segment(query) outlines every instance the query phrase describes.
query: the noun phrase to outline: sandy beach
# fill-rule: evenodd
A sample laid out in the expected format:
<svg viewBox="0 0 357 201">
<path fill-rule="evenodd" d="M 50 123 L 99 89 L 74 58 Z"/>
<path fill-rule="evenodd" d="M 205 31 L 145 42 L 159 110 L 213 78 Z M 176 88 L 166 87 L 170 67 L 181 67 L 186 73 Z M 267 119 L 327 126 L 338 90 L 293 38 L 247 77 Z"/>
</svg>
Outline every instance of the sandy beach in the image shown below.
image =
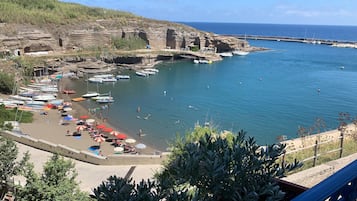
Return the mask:
<svg viewBox="0 0 357 201">
<path fill-rule="evenodd" d="M 85 150 L 90 151 L 92 146 L 99 145 L 99 143 L 95 142 L 91 137 L 88 131 L 81 131 L 81 136 L 72 136 L 73 132 L 76 132 L 76 121 L 66 121 L 69 125 L 61 125 L 61 122 L 63 122 L 63 118 L 59 110 L 55 109 L 47 110 L 46 109 L 47 115 L 40 114 L 43 111 L 34 112 L 34 121 L 31 123 L 24 123 L 20 125 L 22 132 L 34 138 L 38 139 L 42 139 L 50 142 L 56 144 L 61 144 L 80 151 Z M 82 106 L 78 103 L 72 101 L 72 111 L 67 112 L 75 118 L 78 118 L 83 115 L 87 115 L 91 118 L 95 120 L 98 124 L 104 124 L 108 127 L 120 132 L 120 129 L 116 128 L 104 121 L 89 113 L 87 109 Z M 114 154 L 114 149 L 113 142 L 107 140 L 107 141 L 100 143 L 101 154 L 104 156 Z M 142 154 L 152 154 L 158 151 L 151 147 L 147 146 L 146 148 L 141 150 L 136 150 Z M 145 144 L 145 142 L 139 137 L 132 134 L 125 133 L 128 137 L 136 140 L 137 142 L 129 145 L 135 146 L 135 144 L 141 143 Z M 71 101 L 70 99 L 74 97 L 79 97 L 79 94 L 74 94 L 73 97 L 66 95 L 59 94 L 59 98 L 61 98 L 67 101 Z M 62 86 L 71 85 L 70 80 L 63 79 Z M 114 135 L 107 134 L 108 138 L 107 139 L 116 139 Z M 70 135 L 67 134 L 68 130 Z"/>
</svg>

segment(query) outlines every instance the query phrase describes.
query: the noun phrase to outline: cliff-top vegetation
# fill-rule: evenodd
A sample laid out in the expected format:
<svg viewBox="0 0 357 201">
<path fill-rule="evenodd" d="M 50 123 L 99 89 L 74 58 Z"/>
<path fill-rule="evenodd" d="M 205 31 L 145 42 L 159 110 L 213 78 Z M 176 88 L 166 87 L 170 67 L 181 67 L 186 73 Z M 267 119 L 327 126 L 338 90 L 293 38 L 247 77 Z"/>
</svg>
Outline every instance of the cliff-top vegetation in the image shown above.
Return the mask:
<svg viewBox="0 0 357 201">
<path fill-rule="evenodd" d="M 0 23 L 8 23 L 29 24 L 38 25 L 51 23 L 52 24 L 70 24 L 75 23 L 81 21 L 90 21 L 98 19 L 115 19 L 138 18 L 138 17 L 130 13 L 126 12 L 111 10 L 107 9 L 99 8 L 88 7 L 73 3 L 69 3 L 61 2 L 57 0 L 2 0 L 0 3 Z"/>
</svg>

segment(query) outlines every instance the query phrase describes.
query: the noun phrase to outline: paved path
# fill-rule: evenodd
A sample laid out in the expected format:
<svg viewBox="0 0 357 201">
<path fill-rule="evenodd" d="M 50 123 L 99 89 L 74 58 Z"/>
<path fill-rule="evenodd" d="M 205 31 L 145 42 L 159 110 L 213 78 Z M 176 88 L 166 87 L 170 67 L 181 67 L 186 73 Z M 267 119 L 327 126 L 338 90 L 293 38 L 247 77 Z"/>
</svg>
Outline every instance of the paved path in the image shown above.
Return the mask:
<svg viewBox="0 0 357 201">
<path fill-rule="evenodd" d="M 161 167 L 161 165 L 138 165 L 134 168 L 130 165 L 119 165 L 103 166 L 95 165 L 71 159 L 70 160 L 74 161 L 77 172 L 78 173 L 77 180 L 82 191 L 90 192 L 91 194 L 92 189 L 100 185 L 102 181 L 106 180 L 109 176 L 113 175 L 117 175 L 119 177 L 131 176 L 136 183 L 140 182 L 142 179 L 146 179 L 150 178 L 154 175 L 155 171 L 158 171 Z M 27 151 L 31 154 L 30 161 L 34 163 L 36 172 L 42 172 L 42 168 L 46 161 L 48 161 L 52 154 L 48 152 L 40 150 L 18 143 L 17 142 L 17 146 L 19 150 L 19 158 L 21 158 L 23 153 Z M 15 182 L 25 183 L 24 178 L 16 177 Z"/>
<path fill-rule="evenodd" d="M 310 188 L 314 186 L 333 174 L 350 163 L 356 160 L 357 160 L 357 153 L 351 155 L 337 160 L 331 161 L 303 171 L 287 176 L 289 177 L 283 178 L 283 179 L 288 181 L 294 183 Z"/>
</svg>

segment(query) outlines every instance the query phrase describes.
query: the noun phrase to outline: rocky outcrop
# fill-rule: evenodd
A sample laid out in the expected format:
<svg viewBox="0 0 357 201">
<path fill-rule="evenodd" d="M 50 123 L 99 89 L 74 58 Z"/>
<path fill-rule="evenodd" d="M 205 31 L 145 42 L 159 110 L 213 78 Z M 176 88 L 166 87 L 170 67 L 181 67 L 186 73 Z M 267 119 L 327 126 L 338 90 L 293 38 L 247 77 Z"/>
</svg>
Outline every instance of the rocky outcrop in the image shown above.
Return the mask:
<svg viewBox="0 0 357 201">
<path fill-rule="evenodd" d="M 201 50 L 209 50 L 219 52 L 230 51 L 234 49 L 248 47 L 248 42 L 229 36 L 222 36 L 211 33 L 203 32 L 187 26 L 178 24 L 144 19 L 138 19 L 119 24 L 114 20 L 98 20 L 94 22 L 81 24 L 77 26 L 73 25 L 63 25 L 56 27 L 40 27 L 32 25 L 18 25 L 0 24 L 0 52 L 5 50 L 13 52 L 17 50 L 19 54 L 27 54 L 39 52 L 53 52 L 95 48 L 102 47 L 111 47 L 113 38 L 124 38 L 138 37 L 142 39 L 147 43 L 147 47 L 157 50 L 164 49 L 182 49 L 186 50 L 194 48 Z"/>
</svg>

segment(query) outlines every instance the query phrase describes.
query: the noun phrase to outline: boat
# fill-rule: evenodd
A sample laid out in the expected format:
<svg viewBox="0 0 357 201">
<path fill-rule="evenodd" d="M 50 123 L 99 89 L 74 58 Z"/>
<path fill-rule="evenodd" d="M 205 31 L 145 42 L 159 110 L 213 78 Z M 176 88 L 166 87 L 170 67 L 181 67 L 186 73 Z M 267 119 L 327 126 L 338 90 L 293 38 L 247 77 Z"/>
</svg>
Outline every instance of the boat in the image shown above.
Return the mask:
<svg viewBox="0 0 357 201">
<path fill-rule="evenodd" d="M 142 72 L 148 75 L 154 75 L 157 73 L 153 71 L 142 70 L 141 72 Z"/>
<path fill-rule="evenodd" d="M 97 103 L 110 103 L 114 102 L 114 99 L 112 97 L 109 97 L 105 98 L 96 100 Z"/>
<path fill-rule="evenodd" d="M 77 92 L 75 90 L 71 90 L 67 89 L 68 90 L 63 90 L 62 93 L 65 94 L 74 94 Z"/>
<path fill-rule="evenodd" d="M 223 52 L 218 54 L 222 57 L 232 57 L 233 55 L 233 53 L 231 52 Z"/>
<path fill-rule="evenodd" d="M 99 96 L 100 94 L 96 92 L 87 92 L 87 93 L 82 95 L 83 98 L 89 98 Z"/>
<path fill-rule="evenodd" d="M 116 78 L 119 79 L 130 79 L 130 76 L 128 75 L 117 75 Z"/>
<path fill-rule="evenodd" d="M 71 99 L 73 102 L 78 102 L 86 100 L 86 99 L 82 97 L 79 97 Z"/>
<path fill-rule="evenodd" d="M 41 101 L 25 101 L 25 104 L 28 106 L 34 106 L 32 105 L 39 106 L 44 106 L 45 104 L 45 102 Z"/>
<path fill-rule="evenodd" d="M 249 54 L 249 52 L 241 50 L 236 50 L 232 52 L 234 55 L 244 56 Z"/>
<path fill-rule="evenodd" d="M 158 69 L 152 68 L 145 68 L 147 69 L 143 69 L 146 71 L 158 73 L 160 71 Z"/>
<path fill-rule="evenodd" d="M 27 97 L 18 95 L 10 95 L 9 98 L 15 100 L 27 101 L 31 101 L 33 99 L 31 97 Z"/>
<path fill-rule="evenodd" d="M 101 78 L 102 80 L 102 82 L 117 82 L 117 79 L 114 77 L 104 77 L 106 78 Z"/>
<path fill-rule="evenodd" d="M 93 78 L 111 78 L 115 76 L 112 74 L 100 74 L 98 75 L 94 75 Z"/>
<path fill-rule="evenodd" d="M 211 60 L 201 59 L 196 60 L 198 59 L 196 59 L 192 61 L 196 64 L 210 64 L 213 62 Z"/>
<path fill-rule="evenodd" d="M 33 99 L 35 101 L 46 101 L 55 100 L 56 98 L 54 95 L 50 94 L 42 94 L 40 95 L 34 96 Z"/>
<path fill-rule="evenodd" d="M 57 93 L 58 91 L 58 89 L 54 87 L 50 87 L 44 86 L 46 87 L 42 87 L 41 86 L 40 91 L 45 92 L 52 92 Z"/>
<path fill-rule="evenodd" d="M 146 77 L 149 75 L 142 71 L 136 71 L 135 74 L 139 76 Z"/>
<path fill-rule="evenodd" d="M 99 77 L 90 77 L 92 78 L 88 78 L 88 81 L 92 83 L 102 83 L 103 82 L 103 78 Z"/>
</svg>

